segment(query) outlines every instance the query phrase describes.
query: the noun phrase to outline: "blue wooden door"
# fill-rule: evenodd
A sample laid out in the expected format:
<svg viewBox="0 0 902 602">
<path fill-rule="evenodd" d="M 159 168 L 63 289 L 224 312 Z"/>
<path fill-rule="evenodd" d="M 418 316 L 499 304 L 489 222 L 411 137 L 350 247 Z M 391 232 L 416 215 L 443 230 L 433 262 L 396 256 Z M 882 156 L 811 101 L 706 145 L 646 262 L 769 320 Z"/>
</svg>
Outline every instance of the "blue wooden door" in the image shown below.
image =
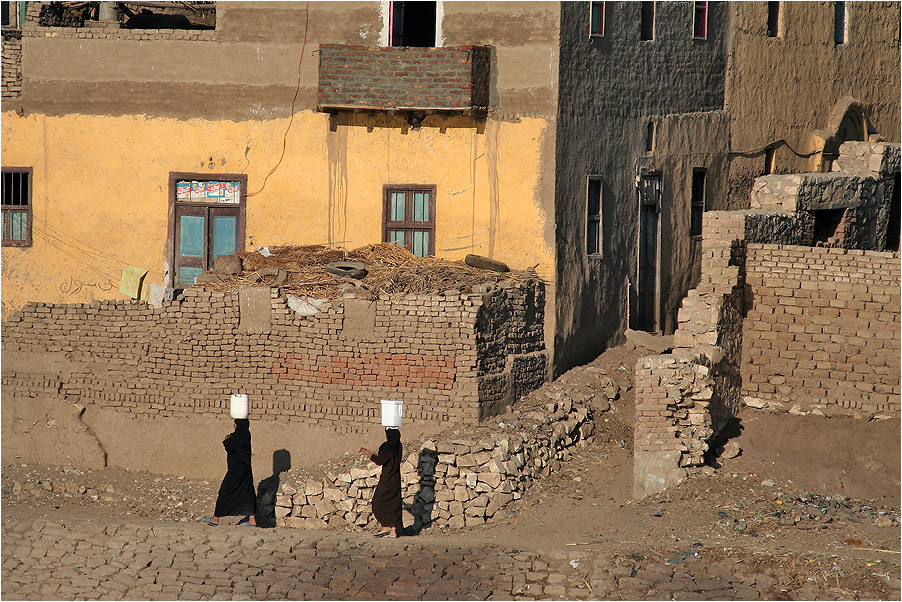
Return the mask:
<svg viewBox="0 0 902 602">
<path fill-rule="evenodd" d="M 239 221 L 239 209 L 235 207 L 220 207 L 188 206 L 182 205 L 177 208 L 175 231 L 175 275 L 174 279 L 176 287 L 185 287 L 193 285 L 196 277 L 213 267 L 213 261 L 219 256 L 232 254 L 238 251 Z"/>
</svg>

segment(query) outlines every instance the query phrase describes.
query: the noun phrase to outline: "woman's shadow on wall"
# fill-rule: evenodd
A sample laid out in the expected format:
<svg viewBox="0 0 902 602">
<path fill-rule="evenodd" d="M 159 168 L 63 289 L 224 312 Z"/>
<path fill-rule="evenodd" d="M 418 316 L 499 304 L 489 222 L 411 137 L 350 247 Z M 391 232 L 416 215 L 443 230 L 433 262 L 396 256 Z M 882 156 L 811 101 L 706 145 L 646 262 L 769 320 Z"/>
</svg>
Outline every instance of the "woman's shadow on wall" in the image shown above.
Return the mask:
<svg viewBox="0 0 902 602">
<path fill-rule="evenodd" d="M 422 530 L 430 528 L 432 523 L 435 498 L 435 470 L 438 460 L 436 451 L 423 449 L 419 454 L 417 470 L 420 478 L 419 483 L 419 489 L 411 504 L 404 504 L 404 508 L 414 517 L 413 525 L 403 528 L 402 535 L 419 535 Z"/>
<path fill-rule="evenodd" d="M 276 502 L 276 496 L 280 483 L 280 474 L 291 468 L 291 461 L 290 452 L 284 449 L 273 451 L 273 474 L 260 482 L 258 486 L 257 497 L 258 512 L 256 519 L 258 527 L 271 528 L 276 526 L 275 508 Z"/>
</svg>

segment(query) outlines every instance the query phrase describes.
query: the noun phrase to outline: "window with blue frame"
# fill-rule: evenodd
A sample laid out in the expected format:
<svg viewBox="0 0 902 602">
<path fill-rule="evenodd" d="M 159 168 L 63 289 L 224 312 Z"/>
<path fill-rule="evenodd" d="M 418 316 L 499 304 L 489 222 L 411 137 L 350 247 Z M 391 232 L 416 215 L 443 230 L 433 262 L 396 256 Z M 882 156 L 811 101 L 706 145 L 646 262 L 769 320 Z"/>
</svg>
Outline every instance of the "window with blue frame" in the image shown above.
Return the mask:
<svg viewBox="0 0 902 602">
<path fill-rule="evenodd" d="M 192 286 L 198 276 L 212 268 L 216 257 L 233 254 L 244 249 L 246 181 L 246 176 L 242 174 L 205 175 L 195 174 L 171 174 L 170 181 L 174 220 L 171 237 L 173 252 L 173 287 Z"/>
<path fill-rule="evenodd" d="M 406 248 L 418 257 L 433 256 L 435 252 L 435 197 L 436 187 L 429 185 L 409 185 L 407 186 L 388 186 L 384 188 L 383 240 Z"/>
<path fill-rule="evenodd" d="M 32 246 L 32 207 L 31 196 L 32 168 L 11 168 L 3 167 L 2 172 L 2 246 L 9 246 L 28 247 Z"/>
</svg>

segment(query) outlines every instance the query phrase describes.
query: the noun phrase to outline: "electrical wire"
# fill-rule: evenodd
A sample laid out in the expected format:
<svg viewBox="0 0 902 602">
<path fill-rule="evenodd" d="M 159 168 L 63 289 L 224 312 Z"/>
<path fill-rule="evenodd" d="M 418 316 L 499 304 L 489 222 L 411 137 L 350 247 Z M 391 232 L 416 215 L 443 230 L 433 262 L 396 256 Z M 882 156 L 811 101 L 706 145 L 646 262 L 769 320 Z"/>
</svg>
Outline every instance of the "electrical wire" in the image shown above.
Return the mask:
<svg viewBox="0 0 902 602">
<path fill-rule="evenodd" d="M 756 155 L 765 150 L 781 144 L 787 148 L 791 152 L 798 157 L 803 158 L 807 158 L 824 152 L 821 150 L 814 151 L 810 153 L 800 153 L 793 149 L 785 139 L 777 139 L 766 145 L 753 150 L 741 151 L 728 151 L 728 155 L 752 156 Z"/>
<path fill-rule="evenodd" d="M 83 257 L 73 253 L 68 249 L 65 248 L 51 238 L 47 237 L 45 233 L 39 230 L 33 230 L 33 237 L 37 238 L 43 241 L 47 244 L 86 268 L 90 271 L 108 281 L 114 283 L 118 277 L 112 276 L 105 266 L 101 266 L 105 269 L 99 268 L 89 260 Z"/>
<path fill-rule="evenodd" d="M 296 90 L 291 105 L 290 118 L 283 137 L 283 145 L 281 154 L 279 159 L 275 166 L 271 169 L 264 179 L 261 188 L 257 191 L 253 193 L 249 193 L 244 196 L 247 198 L 252 197 L 261 193 L 264 189 L 269 178 L 279 167 L 285 155 L 287 146 L 287 137 L 292 125 L 295 112 L 295 106 L 301 84 L 301 70 L 307 42 L 309 18 L 309 0 L 305 5 L 305 22 L 304 33 L 301 52 L 298 65 L 298 74 Z"/>
<path fill-rule="evenodd" d="M 52 225 L 43 219 L 33 216 L 35 223 L 41 226 L 44 230 L 47 236 L 64 245 L 71 246 L 81 253 L 88 255 L 93 256 L 98 263 L 103 264 L 113 269 L 121 265 L 129 263 L 107 252 L 92 246 L 73 237 L 62 230 Z"/>
</svg>

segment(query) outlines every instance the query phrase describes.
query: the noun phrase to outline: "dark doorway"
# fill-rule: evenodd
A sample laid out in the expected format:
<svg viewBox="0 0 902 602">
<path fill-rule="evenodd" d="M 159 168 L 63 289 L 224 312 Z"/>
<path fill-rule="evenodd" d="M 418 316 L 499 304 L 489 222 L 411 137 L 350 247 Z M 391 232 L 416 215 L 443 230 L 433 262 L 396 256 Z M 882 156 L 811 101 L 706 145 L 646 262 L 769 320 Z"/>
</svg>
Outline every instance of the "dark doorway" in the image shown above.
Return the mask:
<svg viewBox="0 0 902 602">
<path fill-rule="evenodd" d="M 639 239 L 636 305 L 631 313 L 631 329 L 653 332 L 657 331 L 658 281 L 659 225 L 661 190 L 661 175 L 655 174 L 641 176 L 639 192 Z"/>
<path fill-rule="evenodd" d="M 390 46 L 427 47 L 434 47 L 436 43 L 436 1 L 396 1 L 391 3 Z"/>
<path fill-rule="evenodd" d="M 813 212 L 814 220 L 814 234 L 813 243 L 817 246 L 819 242 L 822 245 L 839 243 L 840 234 L 839 229 L 845 214 L 845 209 L 830 209 L 826 210 L 818 210 Z"/>
<path fill-rule="evenodd" d="M 900 216 L 900 212 L 902 212 L 902 195 L 900 195 L 900 173 L 895 173 L 893 189 L 889 211 L 885 250 L 890 251 L 898 252 L 900 248 Z"/>
</svg>

